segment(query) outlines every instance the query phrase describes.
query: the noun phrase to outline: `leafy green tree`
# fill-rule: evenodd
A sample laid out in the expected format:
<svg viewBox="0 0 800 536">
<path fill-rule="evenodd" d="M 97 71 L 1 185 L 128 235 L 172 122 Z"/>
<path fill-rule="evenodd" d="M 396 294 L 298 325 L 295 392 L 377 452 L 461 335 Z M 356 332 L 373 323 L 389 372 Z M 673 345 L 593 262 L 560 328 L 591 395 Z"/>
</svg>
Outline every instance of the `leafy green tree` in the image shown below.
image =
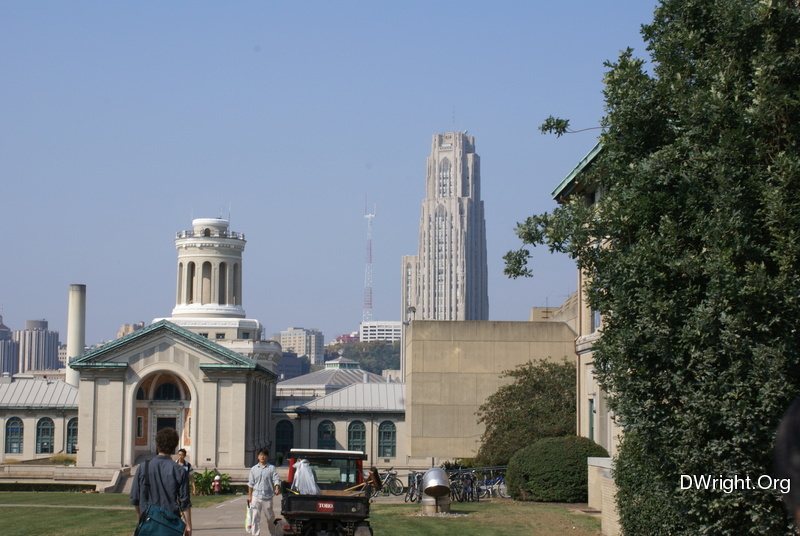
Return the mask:
<svg viewBox="0 0 800 536">
<path fill-rule="evenodd" d="M 342 351 L 345 358 L 358 362 L 362 369 L 379 375 L 384 370 L 398 370 L 400 366 L 400 341 L 393 342 L 378 340 L 377 341 L 335 344 L 325 349 L 325 361 L 339 357 L 338 352 Z"/>
<path fill-rule="evenodd" d="M 485 425 L 477 458 L 480 464 L 489 466 L 506 465 L 514 454 L 521 449 L 542 438 L 574 434 L 576 414 L 575 401 L 575 366 L 566 361 L 555 363 L 542 360 L 525 364 L 504 372 L 502 376 L 513 378 L 513 382 L 502 387 L 488 398 L 478 411 L 478 422 Z"/>
<path fill-rule="evenodd" d="M 580 180 L 586 190 L 603 192 L 594 205 L 578 195 L 548 214 L 531 216 L 516 229 L 524 244 L 541 244 L 574 257 L 589 279 L 587 297 L 592 308 L 604 312 L 603 338 L 595 345 L 595 368 L 600 383 L 613 397 L 611 404 L 625 431 L 616 468 L 622 530 L 629 534 L 783 534 L 787 519 L 774 490 L 760 489 L 755 479 L 770 472 L 772 442 L 779 419 L 800 390 L 800 154 L 800 8 L 795 0 L 661 0 L 652 23 L 642 27 L 651 62 L 635 58 L 630 49 L 606 67 L 602 150 Z M 680 489 L 680 474 L 752 478 L 752 489 Z M 506 255 L 506 271 L 510 276 L 530 275 L 526 246 Z M 560 134 L 569 131 L 568 123 L 550 118 L 543 128 Z"/>
</svg>

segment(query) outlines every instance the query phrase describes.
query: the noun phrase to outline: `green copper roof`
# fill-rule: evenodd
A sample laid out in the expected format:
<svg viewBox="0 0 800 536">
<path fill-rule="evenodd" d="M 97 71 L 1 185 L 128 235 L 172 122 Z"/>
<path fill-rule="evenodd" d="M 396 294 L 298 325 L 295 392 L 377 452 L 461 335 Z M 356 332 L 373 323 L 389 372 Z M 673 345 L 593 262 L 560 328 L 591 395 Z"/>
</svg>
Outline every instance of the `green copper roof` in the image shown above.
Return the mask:
<svg viewBox="0 0 800 536">
<path fill-rule="evenodd" d="M 136 340 L 146 338 L 159 331 L 165 330 L 170 332 L 196 347 L 213 353 L 229 362 L 226 363 L 201 365 L 200 368 L 219 369 L 242 369 L 259 370 L 277 378 L 275 373 L 260 365 L 255 361 L 240 354 L 215 343 L 205 337 L 189 331 L 166 320 L 162 320 L 115 340 L 70 360 L 70 366 L 79 370 L 83 368 L 124 368 L 128 365 L 124 363 L 111 363 L 95 362 L 95 360 Z"/>
<path fill-rule="evenodd" d="M 592 162 L 602 150 L 602 143 L 598 142 L 589 152 L 575 167 L 560 183 L 553 191 L 550 195 L 557 200 L 569 196 L 574 190 L 577 184 L 577 178 Z"/>
</svg>

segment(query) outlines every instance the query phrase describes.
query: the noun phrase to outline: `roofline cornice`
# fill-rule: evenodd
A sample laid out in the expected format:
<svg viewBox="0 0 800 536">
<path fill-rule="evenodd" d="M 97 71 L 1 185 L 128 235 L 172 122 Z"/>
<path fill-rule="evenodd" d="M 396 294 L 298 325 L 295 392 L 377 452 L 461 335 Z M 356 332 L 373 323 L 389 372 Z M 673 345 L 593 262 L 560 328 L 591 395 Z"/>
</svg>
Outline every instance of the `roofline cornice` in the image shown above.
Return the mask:
<svg viewBox="0 0 800 536">
<path fill-rule="evenodd" d="M 595 159 L 602 149 L 602 142 L 598 141 L 594 147 L 587 154 L 559 184 L 551 193 L 551 197 L 558 201 L 569 196 L 576 187 L 578 176 L 585 171 L 588 167 Z"/>
</svg>

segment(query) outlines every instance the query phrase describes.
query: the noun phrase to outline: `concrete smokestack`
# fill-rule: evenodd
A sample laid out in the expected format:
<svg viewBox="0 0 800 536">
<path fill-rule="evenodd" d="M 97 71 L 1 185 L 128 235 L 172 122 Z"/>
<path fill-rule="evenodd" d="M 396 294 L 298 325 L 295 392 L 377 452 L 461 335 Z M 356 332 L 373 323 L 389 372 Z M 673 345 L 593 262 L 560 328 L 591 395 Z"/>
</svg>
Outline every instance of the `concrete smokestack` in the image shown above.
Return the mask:
<svg viewBox="0 0 800 536">
<path fill-rule="evenodd" d="M 68 314 L 67 337 L 67 358 L 66 383 L 78 388 L 80 373 L 69 366 L 69 360 L 74 357 L 80 356 L 84 352 L 85 346 L 85 327 L 86 305 L 86 285 L 80 284 L 70 284 Z"/>
</svg>

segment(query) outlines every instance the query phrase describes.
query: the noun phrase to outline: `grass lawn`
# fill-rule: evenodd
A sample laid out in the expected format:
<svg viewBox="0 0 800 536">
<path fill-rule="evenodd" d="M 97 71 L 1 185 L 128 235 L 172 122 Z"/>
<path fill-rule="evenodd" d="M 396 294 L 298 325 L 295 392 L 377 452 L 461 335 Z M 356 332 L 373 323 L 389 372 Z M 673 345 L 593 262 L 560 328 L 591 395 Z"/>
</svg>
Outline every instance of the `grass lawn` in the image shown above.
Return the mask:
<svg viewBox="0 0 800 536">
<path fill-rule="evenodd" d="M 0 506 L 0 532 L 5 536 L 25 536 L 33 534 L 44 534 L 56 536 L 84 536 L 88 535 L 117 536 L 132 534 L 137 524 L 135 513 L 129 502 L 129 496 L 125 494 L 106 494 L 51 492 L 0 492 L 0 505 L 26 505 L 24 506 Z M 203 507 L 230 499 L 230 495 L 192 497 L 193 507 Z"/>
<path fill-rule="evenodd" d="M 600 536 L 600 522 L 598 518 L 582 514 L 574 514 L 564 507 L 542 504 L 524 503 L 507 500 L 493 500 L 474 503 L 458 503 L 451 505 L 451 514 L 466 514 L 458 517 L 419 516 L 421 509 L 420 505 L 397 504 L 374 504 L 371 508 L 370 522 L 376 536 L 449 536 L 455 534 L 459 536 L 511 535 L 542 536 L 570 534 L 576 536 Z"/>
<path fill-rule="evenodd" d="M 420 516 L 421 506 L 414 504 L 377 502 L 372 505 L 370 521 L 376 536 L 462 536 L 509 535 L 544 536 L 568 534 L 574 536 L 600 536 L 600 520 L 596 517 L 573 513 L 566 507 L 536 503 L 520 503 L 510 500 L 494 499 L 475 503 L 456 503 L 451 506 L 452 514 L 462 514 L 448 517 Z M 0 492 L 0 505 L 13 505 L 0 507 L 0 533 L 4 536 L 27 536 L 33 534 L 46 534 L 50 536 L 131 536 L 137 523 L 126 494 L 95 494 L 52 492 Z M 231 495 L 192 497 L 193 508 L 200 508 L 231 499 Z"/>
</svg>

